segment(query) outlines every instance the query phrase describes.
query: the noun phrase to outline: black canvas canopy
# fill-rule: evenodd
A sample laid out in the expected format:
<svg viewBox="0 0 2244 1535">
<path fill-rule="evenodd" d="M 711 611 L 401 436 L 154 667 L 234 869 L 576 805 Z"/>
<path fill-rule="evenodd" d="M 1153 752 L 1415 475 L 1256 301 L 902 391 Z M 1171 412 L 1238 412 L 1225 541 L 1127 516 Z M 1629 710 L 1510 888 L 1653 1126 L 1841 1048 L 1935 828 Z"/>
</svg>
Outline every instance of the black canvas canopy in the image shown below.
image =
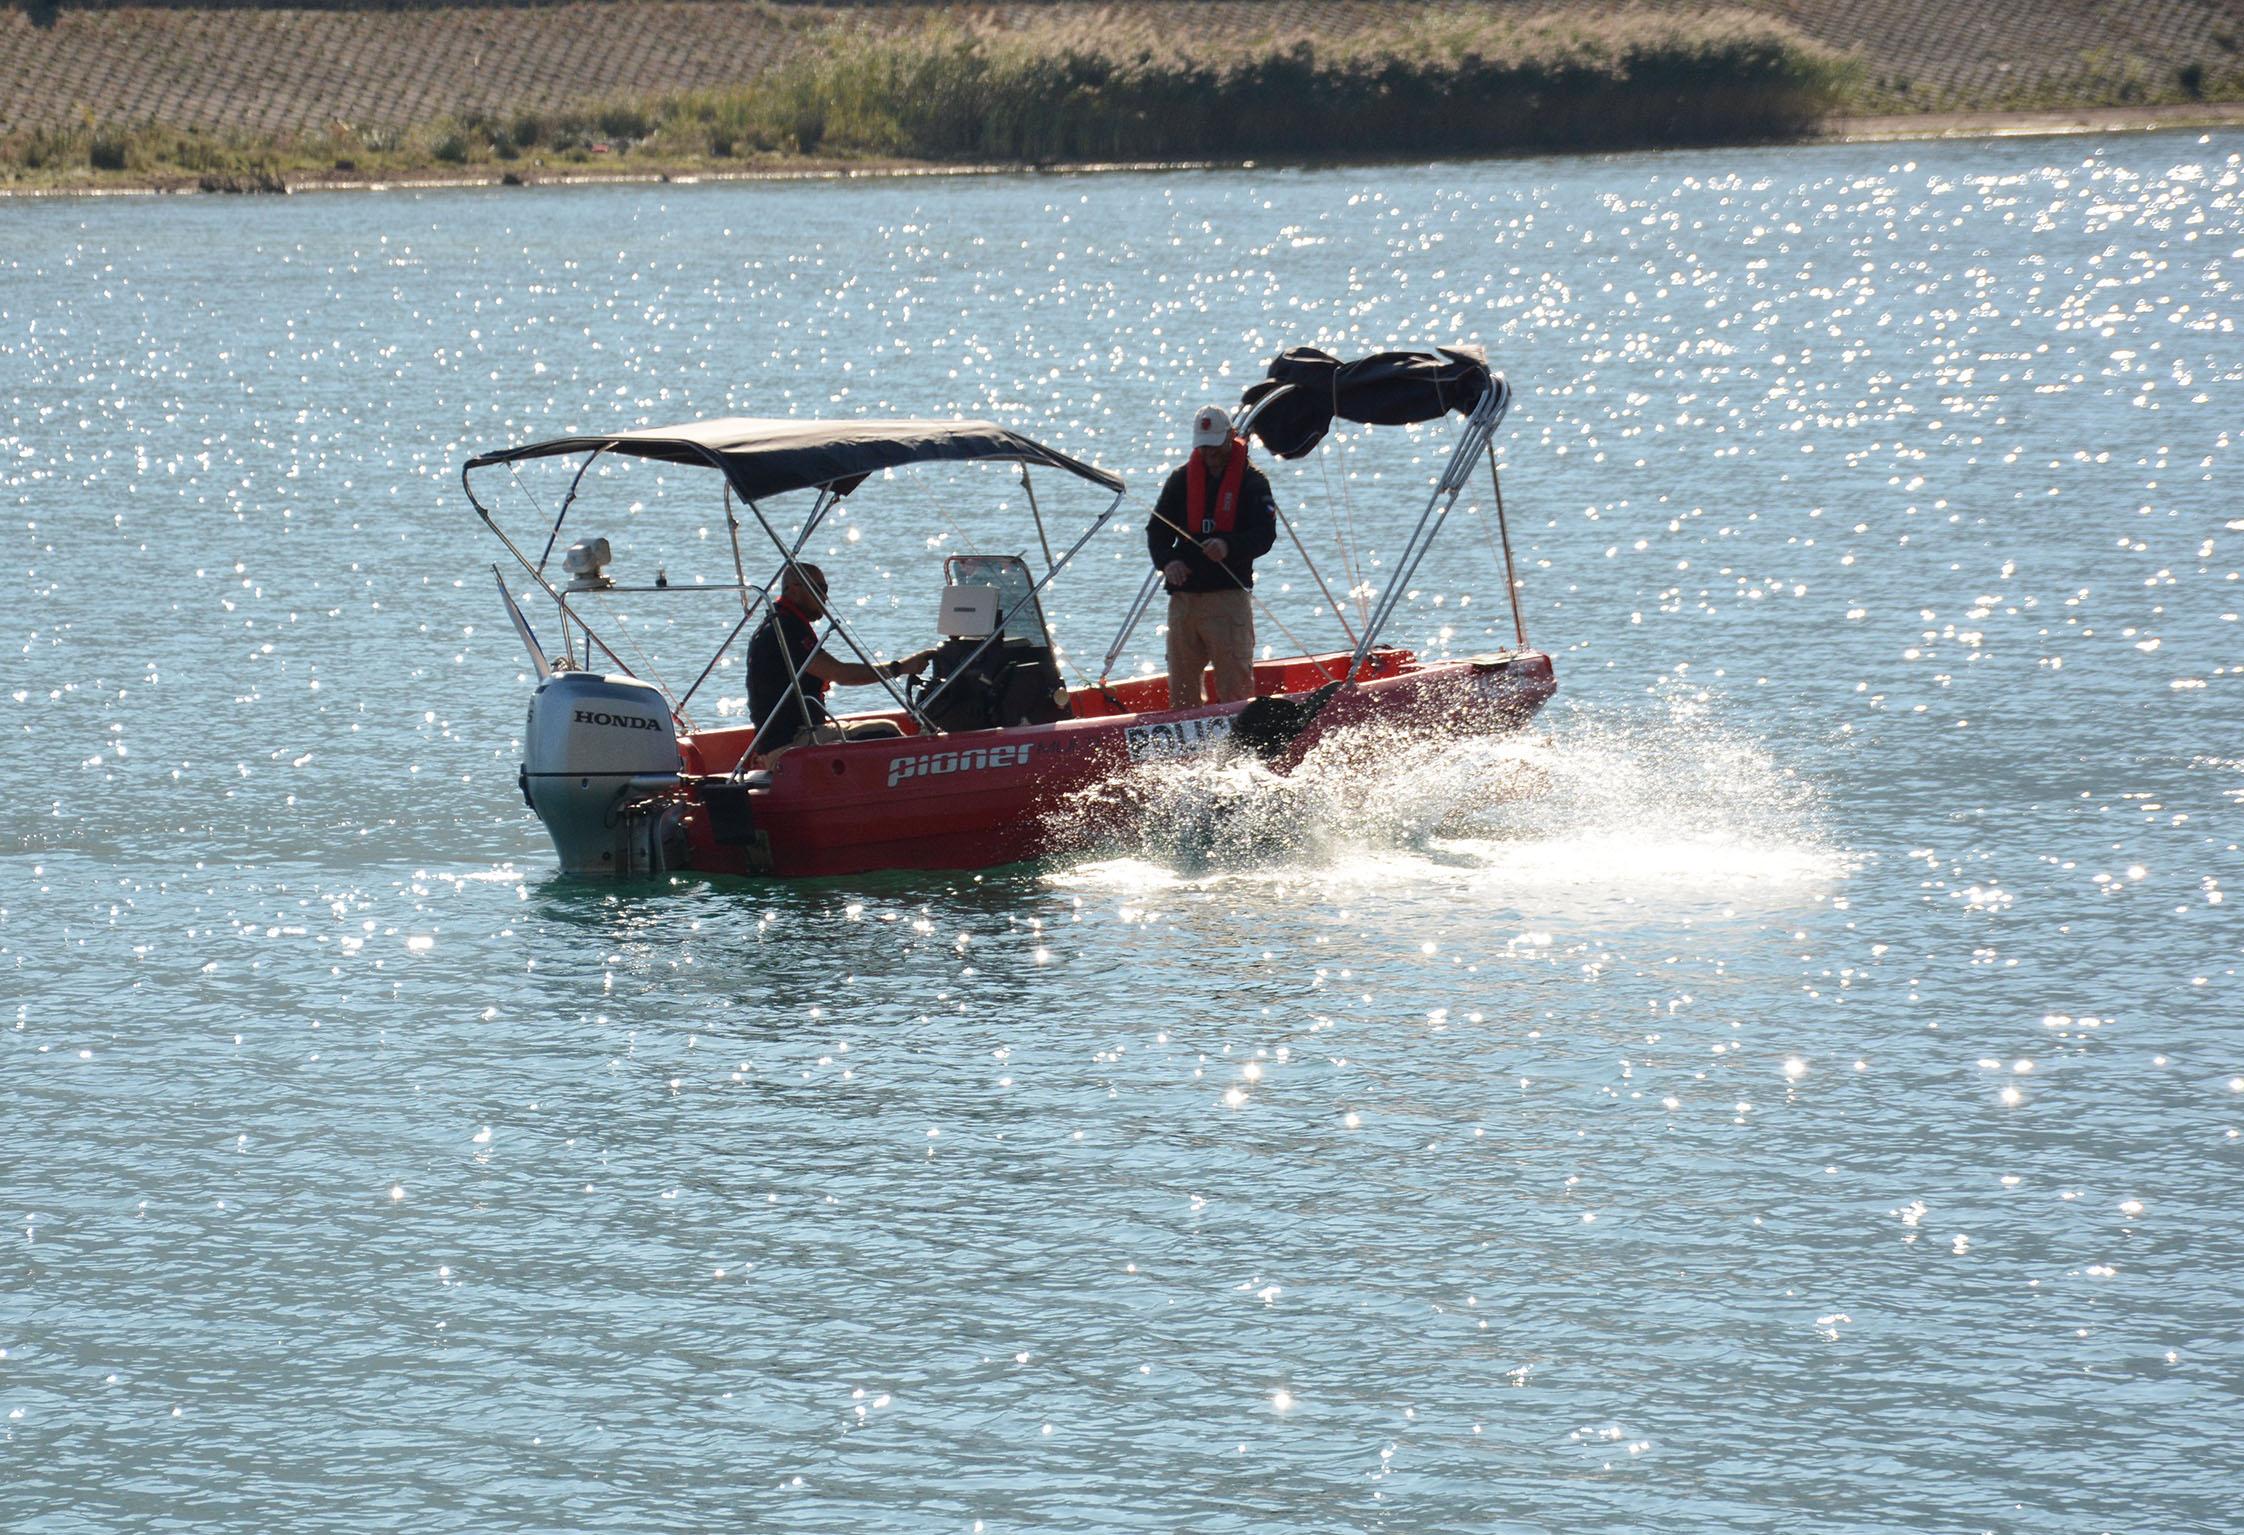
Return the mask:
<svg viewBox="0 0 2244 1535">
<path fill-rule="evenodd" d="M 738 495 L 752 500 L 807 488 L 826 487 L 846 496 L 874 472 L 916 463 L 938 461 L 1005 461 L 1050 466 L 1120 492 L 1124 485 L 1120 478 L 986 421 L 909 419 L 826 421 L 768 418 L 724 418 L 609 434 L 564 437 L 481 455 L 468 461 L 466 470 L 538 457 L 604 451 L 673 463 L 706 464 L 722 469 Z"/>
<path fill-rule="evenodd" d="M 1367 424 L 1398 425 L 1436 420 L 1452 410 L 1469 415 L 1493 383 L 1483 350 L 1462 346 L 1378 353 L 1346 362 L 1315 347 L 1289 347 L 1268 365 L 1266 378 L 1247 389 L 1241 403 L 1248 407 L 1277 394 L 1252 421 L 1251 430 L 1275 455 L 1289 459 L 1304 457 L 1324 438 L 1334 418 Z"/>
</svg>

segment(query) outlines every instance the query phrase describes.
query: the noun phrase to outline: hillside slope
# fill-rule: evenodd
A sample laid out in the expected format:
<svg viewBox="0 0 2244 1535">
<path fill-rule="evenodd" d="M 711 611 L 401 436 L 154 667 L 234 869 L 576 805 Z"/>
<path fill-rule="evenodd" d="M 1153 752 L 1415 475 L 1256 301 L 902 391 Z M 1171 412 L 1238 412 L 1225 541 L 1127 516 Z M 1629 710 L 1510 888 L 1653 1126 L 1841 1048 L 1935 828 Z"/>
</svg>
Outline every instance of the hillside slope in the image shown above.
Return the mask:
<svg viewBox="0 0 2244 1535">
<path fill-rule="evenodd" d="M 880 31 L 924 20 L 930 7 L 775 5 L 746 0 L 608 0 L 604 3 L 288 9 L 254 5 L 64 8 L 57 11 L 0 10 L 0 130 L 110 122 L 269 135 L 326 131 L 343 122 L 361 133 L 458 116 L 737 84 L 772 69 L 829 28 Z M 2227 0 L 1677 0 L 1631 6 L 1687 14 L 1753 8 L 1862 61 L 1849 111 L 1912 112 L 2151 104 L 2244 97 L 2244 7 Z M 1129 0 L 1112 5 L 1020 4 L 959 10 L 979 18 L 1079 27 L 1108 41 L 1164 41 L 1206 30 L 1212 12 L 1233 32 L 1341 39 L 1390 25 L 1405 6 L 1356 0 Z M 1468 8 L 1593 20 L 1613 6 L 1500 0 Z"/>
</svg>

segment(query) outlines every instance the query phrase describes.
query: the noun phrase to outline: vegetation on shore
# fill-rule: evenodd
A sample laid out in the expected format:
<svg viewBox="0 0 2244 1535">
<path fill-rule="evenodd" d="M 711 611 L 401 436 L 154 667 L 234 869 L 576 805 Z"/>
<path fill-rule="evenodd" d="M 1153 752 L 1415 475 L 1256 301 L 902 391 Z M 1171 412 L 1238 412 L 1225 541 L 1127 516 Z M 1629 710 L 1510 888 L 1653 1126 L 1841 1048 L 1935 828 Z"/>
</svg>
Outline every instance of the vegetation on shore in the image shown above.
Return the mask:
<svg viewBox="0 0 2244 1535">
<path fill-rule="evenodd" d="M 818 159 L 1028 164 L 1217 158 L 1366 158 L 1780 139 L 1803 135 L 1844 101 L 1857 66 L 1779 22 L 1745 12 L 1691 16 L 1648 10 L 1579 17 L 1429 10 L 1401 15 L 1393 27 L 1336 39 L 1274 33 L 1245 41 L 1210 32 L 1161 49 L 1115 40 L 1094 24 L 965 25 L 942 19 L 886 36 L 841 29 L 769 72 L 729 88 L 454 117 L 406 128 L 263 136 L 86 120 L 71 126 L 22 128 L 0 137 L 0 179 L 54 183 L 117 181 L 261 190 L 293 181 L 470 170 L 537 172 L 744 169 Z"/>
</svg>

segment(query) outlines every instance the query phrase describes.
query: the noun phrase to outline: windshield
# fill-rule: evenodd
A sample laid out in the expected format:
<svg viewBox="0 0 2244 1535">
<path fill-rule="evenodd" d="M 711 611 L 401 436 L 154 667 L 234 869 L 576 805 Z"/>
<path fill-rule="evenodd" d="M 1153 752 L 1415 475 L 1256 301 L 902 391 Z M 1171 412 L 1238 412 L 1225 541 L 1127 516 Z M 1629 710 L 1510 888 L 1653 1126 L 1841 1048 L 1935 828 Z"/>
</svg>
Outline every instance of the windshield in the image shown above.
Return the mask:
<svg viewBox="0 0 2244 1535">
<path fill-rule="evenodd" d="M 1006 632 L 1048 647 L 1050 642 L 1041 608 L 1033 593 L 1034 583 L 1026 563 L 1016 556 L 986 555 L 957 555 L 946 559 L 947 580 L 953 585 L 994 587 L 999 593 L 999 615 L 1015 614 L 1005 625 Z"/>
</svg>

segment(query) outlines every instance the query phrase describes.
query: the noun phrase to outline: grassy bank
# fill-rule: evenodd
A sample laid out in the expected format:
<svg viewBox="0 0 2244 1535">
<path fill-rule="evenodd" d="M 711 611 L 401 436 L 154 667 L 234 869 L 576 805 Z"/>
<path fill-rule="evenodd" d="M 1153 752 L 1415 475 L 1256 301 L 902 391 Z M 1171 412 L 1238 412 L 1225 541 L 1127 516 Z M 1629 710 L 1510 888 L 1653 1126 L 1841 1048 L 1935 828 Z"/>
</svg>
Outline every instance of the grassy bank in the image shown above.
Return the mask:
<svg viewBox="0 0 2244 1535">
<path fill-rule="evenodd" d="M 252 189 L 341 174 L 385 177 L 503 166 L 528 176 L 590 167 L 684 171 L 784 164 L 806 158 L 1027 164 L 1238 157 L 1305 159 L 1464 154 L 1772 139 L 1804 135 L 1845 100 L 1856 66 L 1779 22 L 1742 12 L 1690 16 L 1650 10 L 1586 17 L 1399 9 L 1395 26 L 1334 39 L 1274 32 L 1244 39 L 1214 32 L 1159 46 L 1108 34 L 1095 18 L 1011 28 L 941 20 L 886 35 L 838 28 L 775 68 L 735 86 L 498 113 L 465 113 L 406 126 L 263 135 L 92 120 L 0 134 L 0 176 L 21 182 L 132 181 Z"/>
<path fill-rule="evenodd" d="M 1167 50 L 1114 46 L 1090 27 L 1001 31 L 941 27 L 894 40 L 849 43 L 809 56 L 748 91 L 714 93 L 669 104 L 660 131 L 719 153 L 728 135 L 746 129 L 774 147 L 946 159 L 1036 162 L 1252 155 L 1331 156 L 1455 153 L 1755 138 L 1803 133 L 1840 99 L 1849 66 L 1780 24 L 1743 14 L 1695 19 L 1647 11 L 1597 19 L 1403 11 L 1393 29 L 1333 41 L 1277 36 L 1236 44 L 1213 32 Z"/>
</svg>

